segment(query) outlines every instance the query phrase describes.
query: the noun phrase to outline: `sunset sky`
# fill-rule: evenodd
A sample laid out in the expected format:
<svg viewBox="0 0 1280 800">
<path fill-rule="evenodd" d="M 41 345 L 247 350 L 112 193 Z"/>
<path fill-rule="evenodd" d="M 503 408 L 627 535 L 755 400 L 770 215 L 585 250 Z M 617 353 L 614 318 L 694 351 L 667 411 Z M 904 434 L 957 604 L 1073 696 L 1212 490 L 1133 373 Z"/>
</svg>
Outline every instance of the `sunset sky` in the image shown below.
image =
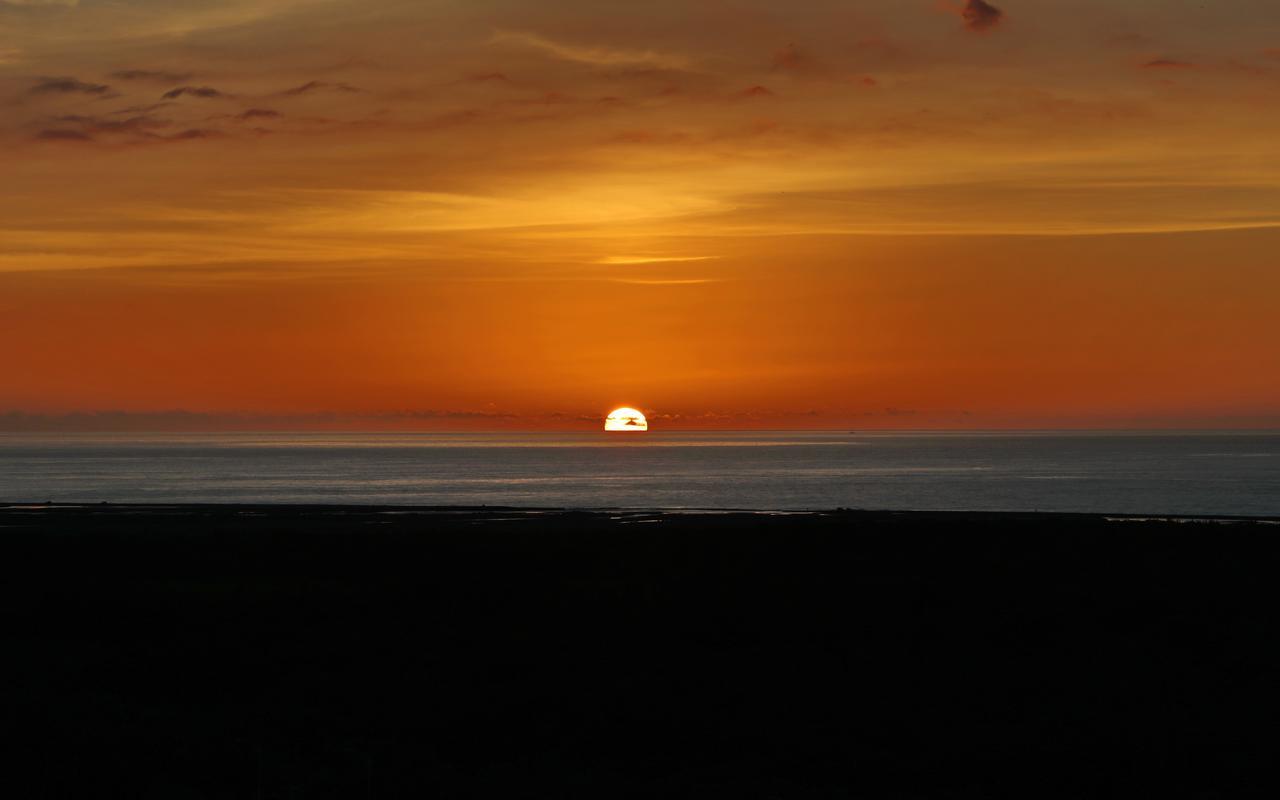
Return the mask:
<svg viewBox="0 0 1280 800">
<path fill-rule="evenodd" d="M 1280 4 L 1274 0 L 795 0 L 412 0 L 0 0 L 0 430 L 86 426 L 83 412 L 116 427 L 590 428 L 620 404 L 643 409 L 655 429 L 770 427 L 831 428 L 1280 427 Z"/>
</svg>

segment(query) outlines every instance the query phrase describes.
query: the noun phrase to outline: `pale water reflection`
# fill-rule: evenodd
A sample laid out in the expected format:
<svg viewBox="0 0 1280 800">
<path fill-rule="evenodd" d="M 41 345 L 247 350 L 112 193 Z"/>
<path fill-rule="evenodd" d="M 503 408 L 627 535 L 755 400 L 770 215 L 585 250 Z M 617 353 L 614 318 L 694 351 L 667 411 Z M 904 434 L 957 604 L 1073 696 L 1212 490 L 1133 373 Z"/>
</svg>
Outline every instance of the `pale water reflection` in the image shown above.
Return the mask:
<svg viewBox="0 0 1280 800">
<path fill-rule="evenodd" d="M 806 509 L 831 508 L 1062 511 L 1122 513 L 1280 515 L 1280 436 L 1273 434 L 862 434 L 839 432 L 663 433 L 621 438 L 604 434 L 394 434 L 0 435 L 0 501 L 362 503 L 552 507 Z"/>
</svg>

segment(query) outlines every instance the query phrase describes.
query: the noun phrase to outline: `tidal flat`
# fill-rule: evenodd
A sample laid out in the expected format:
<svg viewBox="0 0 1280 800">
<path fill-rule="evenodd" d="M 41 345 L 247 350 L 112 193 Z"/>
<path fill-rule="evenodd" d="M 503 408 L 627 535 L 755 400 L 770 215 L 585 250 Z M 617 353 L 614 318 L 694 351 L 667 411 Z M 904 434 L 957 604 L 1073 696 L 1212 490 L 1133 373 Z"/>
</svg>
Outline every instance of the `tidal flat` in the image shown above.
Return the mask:
<svg viewBox="0 0 1280 800">
<path fill-rule="evenodd" d="M 1174 786 L 1181 797 L 1242 796 L 1260 788 L 1274 755 L 1268 742 L 1250 732 L 1272 718 L 1267 703 L 1276 675 L 1277 606 L 1274 574 L 1280 545 L 1274 520 L 1207 520 L 1024 514 L 837 512 L 801 514 L 632 512 L 388 507 L 19 505 L 0 508 L 4 664 L 0 695 L 8 752 L 19 766 L 5 778 L 23 797 L 248 798 L 535 797 L 1100 797 Z"/>
</svg>

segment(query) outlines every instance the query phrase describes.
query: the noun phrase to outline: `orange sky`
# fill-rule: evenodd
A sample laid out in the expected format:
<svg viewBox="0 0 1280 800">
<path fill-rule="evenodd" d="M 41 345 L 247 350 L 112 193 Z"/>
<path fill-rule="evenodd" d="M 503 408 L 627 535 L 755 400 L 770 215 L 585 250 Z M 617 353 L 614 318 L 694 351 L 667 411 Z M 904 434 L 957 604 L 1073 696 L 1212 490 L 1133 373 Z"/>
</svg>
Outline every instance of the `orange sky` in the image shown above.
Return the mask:
<svg viewBox="0 0 1280 800">
<path fill-rule="evenodd" d="M 883 0 L 603 2 L 309 0 L 0 0 L 0 430 L 86 426 L 250 428 L 592 428 L 613 405 L 638 406 L 660 427 L 1280 427 L 1280 6 L 1270 0 L 1110 0 L 1106 2 Z"/>
</svg>

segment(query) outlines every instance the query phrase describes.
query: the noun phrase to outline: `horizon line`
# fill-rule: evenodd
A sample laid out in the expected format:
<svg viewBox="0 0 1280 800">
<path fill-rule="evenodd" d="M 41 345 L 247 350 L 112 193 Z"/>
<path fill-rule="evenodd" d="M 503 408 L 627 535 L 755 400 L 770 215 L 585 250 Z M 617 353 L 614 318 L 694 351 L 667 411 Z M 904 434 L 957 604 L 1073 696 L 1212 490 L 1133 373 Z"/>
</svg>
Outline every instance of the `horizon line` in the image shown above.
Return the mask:
<svg viewBox="0 0 1280 800">
<path fill-rule="evenodd" d="M 1272 427 L 1114 426 L 1061 427 L 968 427 L 878 428 L 859 428 L 855 426 L 817 427 L 769 427 L 747 428 L 685 427 L 651 429 L 642 433 L 654 434 L 745 433 L 845 433 L 853 435 L 875 434 L 997 434 L 1037 433 L 1046 434 L 1093 433 L 1207 433 L 1244 433 L 1280 435 L 1280 424 Z M 268 435 L 333 434 L 362 435 L 487 435 L 534 434 L 553 435 L 570 433 L 591 434 L 610 434 L 602 428 L 578 428 L 525 428 L 455 429 L 296 428 L 163 429 L 159 428 L 115 429 L 108 428 L 71 430 L 37 429 L 26 430 L 0 429 L 0 435 L 52 434 L 260 434 Z"/>
</svg>

